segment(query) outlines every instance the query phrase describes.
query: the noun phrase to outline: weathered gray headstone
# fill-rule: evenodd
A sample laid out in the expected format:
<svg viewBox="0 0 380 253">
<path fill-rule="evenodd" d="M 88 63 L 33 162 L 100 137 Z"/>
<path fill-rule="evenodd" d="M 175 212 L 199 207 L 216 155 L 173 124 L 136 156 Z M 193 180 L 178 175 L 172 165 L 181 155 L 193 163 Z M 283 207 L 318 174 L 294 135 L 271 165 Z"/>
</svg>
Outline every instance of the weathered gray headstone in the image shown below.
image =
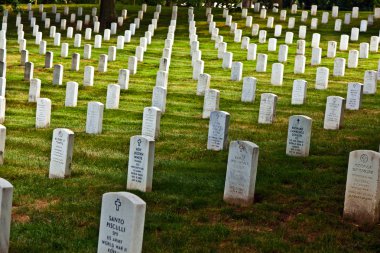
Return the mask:
<svg viewBox="0 0 380 253">
<path fill-rule="evenodd" d="M 63 77 L 63 69 L 64 69 L 63 65 L 59 64 L 58 64 L 54 66 L 53 77 L 53 85 L 62 85 Z"/>
</svg>

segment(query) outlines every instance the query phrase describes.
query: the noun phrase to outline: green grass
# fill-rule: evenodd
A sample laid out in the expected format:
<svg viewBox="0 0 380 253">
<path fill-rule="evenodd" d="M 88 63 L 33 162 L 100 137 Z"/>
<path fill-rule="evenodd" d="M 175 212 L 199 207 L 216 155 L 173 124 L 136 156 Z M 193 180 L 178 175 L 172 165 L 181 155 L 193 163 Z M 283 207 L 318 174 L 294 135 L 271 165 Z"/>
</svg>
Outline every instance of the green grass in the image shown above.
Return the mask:
<svg viewBox="0 0 380 253">
<path fill-rule="evenodd" d="M 361 111 L 345 112 L 343 129 L 336 131 L 323 130 L 324 111 L 327 96 L 334 95 L 346 97 L 346 84 L 352 81 L 362 82 L 365 70 L 376 69 L 380 53 L 371 53 L 369 59 L 359 59 L 359 68 L 347 70 L 345 77 L 330 77 L 329 88 L 325 90 L 314 90 L 316 66 L 310 66 L 312 29 L 307 32 L 307 65 L 305 74 L 293 75 L 293 68 L 296 42 L 300 23 L 300 12 L 298 13 L 293 45 L 289 47 L 288 61 L 285 65 L 284 85 L 280 87 L 270 86 L 271 65 L 277 61 L 278 52 L 267 52 L 267 44 L 258 44 L 258 52 L 268 53 L 268 68 L 266 73 L 255 73 L 255 61 L 246 61 L 246 51 L 240 49 L 240 43 L 234 43 L 222 16 L 222 9 L 213 9 L 214 19 L 228 45 L 228 50 L 234 53 L 234 61 L 242 61 L 244 65 L 243 76 L 253 76 L 258 79 L 256 99 L 253 104 L 240 102 L 242 82 L 230 82 L 230 70 L 223 70 L 209 35 L 204 9 L 195 9 L 195 17 L 206 73 L 211 75 L 211 88 L 220 89 L 220 109 L 231 113 L 229 140 L 249 140 L 260 146 L 260 152 L 254 204 L 245 208 L 228 205 L 222 201 L 228 151 L 214 152 L 206 150 L 208 127 L 208 120 L 201 119 L 203 97 L 196 96 L 196 81 L 192 80 L 192 73 L 188 32 L 187 9 L 180 7 L 170 69 L 166 113 L 162 118 L 160 138 L 156 142 L 153 184 L 153 191 L 149 193 L 133 192 L 147 202 L 143 252 L 374 252 L 380 249 L 380 227 L 376 226 L 372 231 L 363 231 L 353 224 L 342 219 L 348 157 L 350 151 L 358 149 L 378 150 L 380 123 L 380 100 L 378 95 L 364 95 Z M 151 105 L 151 96 L 171 16 L 171 9 L 163 8 L 158 27 L 136 75 L 130 77 L 130 89 L 121 93 L 119 110 L 105 110 L 102 135 L 89 135 L 85 133 L 87 102 L 94 101 L 105 103 L 107 85 L 117 82 L 119 68 L 127 68 L 128 57 L 135 54 L 135 48 L 153 16 L 154 7 L 150 6 L 141 23 L 141 27 L 124 50 L 117 50 L 117 61 L 108 63 L 108 73 L 95 73 L 94 87 L 82 87 L 84 66 L 92 65 L 97 70 L 99 55 L 108 52 L 108 46 L 117 44 L 115 35 L 110 42 L 102 42 L 102 49 L 93 49 L 92 60 L 81 60 L 79 72 L 70 71 L 71 57 L 64 59 L 60 57 L 60 47 L 54 47 L 46 29 L 41 28 L 48 43 L 48 51 L 54 51 L 54 64 L 64 64 L 64 86 L 52 86 L 53 69 L 44 69 L 44 56 L 39 55 L 27 21 L 27 13 L 22 14 L 29 58 L 35 65 L 34 77 L 42 79 L 41 97 L 51 98 L 53 104 L 51 126 L 47 129 L 35 129 L 35 104 L 27 103 L 29 83 L 23 80 L 23 67 L 19 66 L 20 58 L 16 41 L 15 16 L 9 18 L 8 44 L 7 101 L 6 119 L 7 135 L 5 164 L 0 167 L 0 176 L 10 181 L 15 186 L 13 206 L 10 252 L 96 252 L 102 193 L 125 190 L 130 136 L 141 134 L 143 108 Z M 48 173 L 52 132 L 56 127 L 67 127 L 75 132 L 74 153 L 71 178 L 60 180 L 48 179 Z M 310 155 L 304 159 L 285 156 L 288 117 L 295 114 L 305 114 L 313 119 Z M 258 125 L 259 97 L 263 92 L 272 92 L 279 96 L 276 119 L 272 125 Z M 330 17 L 329 25 L 318 24 L 323 51 L 322 66 L 327 66 L 332 74 L 333 60 L 326 58 L 328 40 L 339 41 L 340 33 L 333 32 L 334 20 Z M 290 106 L 293 79 L 304 79 L 308 81 L 307 102 L 301 106 Z M 80 83 L 77 108 L 64 108 L 65 84 L 68 80 Z M 376 22 L 366 34 L 361 34 L 359 42 L 350 42 L 349 49 L 358 49 L 360 42 L 369 42 L 370 35 L 378 35 L 380 25 Z M 128 18 L 123 28 L 118 28 L 118 33 L 123 34 L 137 15 L 139 6 L 127 6 Z M 73 48 L 73 39 L 66 39 L 66 32 L 62 32 L 62 42 L 70 43 L 69 56 L 78 51 L 83 57 L 83 45 L 93 41 L 84 41 L 84 28 L 82 34 L 82 49 Z M 249 15 L 254 15 L 254 21 L 269 32 L 267 38 L 273 37 L 274 29 L 265 28 L 266 22 L 250 11 Z M 278 14 L 274 14 L 275 22 L 283 25 L 283 36 L 278 39 L 277 46 L 283 44 L 288 22 L 280 22 Z M 348 26 L 342 24 L 342 33 L 350 34 L 351 26 L 359 26 L 360 18 Z M 241 29 L 245 23 L 238 13 L 233 13 L 233 22 L 238 22 Z M 338 52 L 336 57 L 347 58 L 348 52 Z M 243 28 L 243 36 L 250 36 L 250 28 Z M 84 5 L 86 15 L 90 13 L 92 5 Z M 361 13 L 361 19 L 366 19 L 369 13 Z M 258 37 L 253 37 L 250 43 L 257 43 Z M 118 6 L 118 13 L 126 6 Z M 73 4 L 70 9 L 73 13 L 76 9 Z M 51 12 L 48 4 L 44 10 Z M 58 6 L 58 10 L 63 12 L 63 6 Z M 318 14 L 321 22 L 322 10 Z M 343 19 L 344 12 L 338 15 Z"/>
</svg>

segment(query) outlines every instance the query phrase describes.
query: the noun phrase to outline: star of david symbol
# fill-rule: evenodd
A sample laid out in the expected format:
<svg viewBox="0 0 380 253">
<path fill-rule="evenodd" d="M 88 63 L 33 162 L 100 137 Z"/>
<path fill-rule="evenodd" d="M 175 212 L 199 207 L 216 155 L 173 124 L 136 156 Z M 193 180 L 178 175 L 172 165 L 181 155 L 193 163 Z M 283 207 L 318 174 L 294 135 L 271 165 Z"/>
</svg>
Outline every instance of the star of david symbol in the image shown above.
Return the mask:
<svg viewBox="0 0 380 253">
<path fill-rule="evenodd" d="M 116 212 L 117 211 L 119 211 L 121 204 L 121 202 L 119 198 L 115 201 Z"/>
</svg>

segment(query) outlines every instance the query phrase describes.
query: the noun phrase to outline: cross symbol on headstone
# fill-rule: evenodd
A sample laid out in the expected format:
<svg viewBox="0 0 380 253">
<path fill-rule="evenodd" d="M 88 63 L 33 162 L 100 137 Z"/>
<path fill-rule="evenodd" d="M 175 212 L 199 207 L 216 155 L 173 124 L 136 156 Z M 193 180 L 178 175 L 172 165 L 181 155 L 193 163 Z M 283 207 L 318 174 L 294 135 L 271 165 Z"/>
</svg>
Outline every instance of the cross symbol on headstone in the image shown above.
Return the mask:
<svg viewBox="0 0 380 253">
<path fill-rule="evenodd" d="M 121 207 L 121 202 L 119 198 L 115 201 L 116 211 L 119 211 L 120 205 Z"/>
<path fill-rule="evenodd" d="M 138 146 L 140 146 L 141 142 L 142 142 L 141 139 L 138 139 L 137 144 L 138 142 Z"/>
<path fill-rule="evenodd" d="M 297 122 L 299 125 L 300 120 L 298 117 Z"/>
</svg>

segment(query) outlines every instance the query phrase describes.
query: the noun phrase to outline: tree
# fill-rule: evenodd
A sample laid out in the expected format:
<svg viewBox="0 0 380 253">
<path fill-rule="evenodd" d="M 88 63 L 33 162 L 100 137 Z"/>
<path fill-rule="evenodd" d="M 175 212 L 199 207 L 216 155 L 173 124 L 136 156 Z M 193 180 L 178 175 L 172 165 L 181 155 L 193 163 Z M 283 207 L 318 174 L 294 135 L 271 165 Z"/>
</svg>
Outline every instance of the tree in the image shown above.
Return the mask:
<svg viewBox="0 0 380 253">
<path fill-rule="evenodd" d="M 100 0 L 100 12 L 99 16 L 100 26 L 101 29 L 105 29 L 105 28 L 109 27 L 110 23 L 115 22 L 116 18 L 115 1 L 116 0 Z"/>
</svg>

